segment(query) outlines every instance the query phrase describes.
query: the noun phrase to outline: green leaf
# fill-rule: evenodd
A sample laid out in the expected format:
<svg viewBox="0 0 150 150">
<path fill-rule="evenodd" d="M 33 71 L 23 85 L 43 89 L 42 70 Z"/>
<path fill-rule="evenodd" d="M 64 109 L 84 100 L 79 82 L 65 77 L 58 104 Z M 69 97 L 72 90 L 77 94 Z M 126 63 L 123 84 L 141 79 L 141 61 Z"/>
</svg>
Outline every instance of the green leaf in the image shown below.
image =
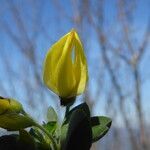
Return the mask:
<svg viewBox="0 0 150 150">
<path fill-rule="evenodd" d="M 18 141 L 17 143 L 18 139 L 18 135 L 16 133 L 15 135 L 13 134 L 11 135 L 4 135 L 0 137 L 0 150 L 17 150 L 18 148 Z"/>
<path fill-rule="evenodd" d="M 13 135 L 14 134 L 10 135 L 5 135 L 1 137 L 0 138 L 0 150 L 37 150 L 33 145 L 20 140 L 18 135 Z M 40 150 L 42 150 L 41 148 Z"/>
<path fill-rule="evenodd" d="M 76 110 L 79 109 L 85 112 L 88 117 L 90 117 L 90 111 L 88 106 L 85 102 L 73 108 L 69 113 L 70 114 Z"/>
<path fill-rule="evenodd" d="M 66 140 L 67 135 L 69 127 L 69 123 L 64 124 L 61 128 L 61 133 L 60 137 L 61 145 L 65 145 L 64 144 Z"/>
<path fill-rule="evenodd" d="M 43 125 L 43 126 L 49 133 L 54 134 L 55 131 L 57 127 L 57 122 L 55 121 L 51 122 L 47 122 L 49 123 Z"/>
<path fill-rule="evenodd" d="M 79 111 L 82 113 L 87 117 L 88 122 L 90 122 L 90 111 L 88 105 L 85 103 L 83 103 L 75 107 L 70 111 L 69 112 L 66 117 L 65 120 L 62 125 L 61 130 L 61 142 L 63 145 L 66 140 L 67 135 L 69 130 L 70 122 L 73 122 L 71 121 L 72 119 L 71 118 L 75 115 L 73 114 L 77 114 L 75 113 Z"/>
<path fill-rule="evenodd" d="M 65 124 L 69 121 L 71 116 L 73 115 L 71 114 L 77 110 L 81 110 L 85 113 L 88 118 L 90 118 L 90 111 L 88 105 L 85 103 L 83 103 L 73 108 L 67 115 L 63 124 Z"/>
<path fill-rule="evenodd" d="M 29 133 L 28 134 L 25 130 L 26 133 L 20 133 L 22 134 L 20 138 L 19 135 L 15 134 L 9 135 L 5 135 L 0 137 L 0 150 L 51 150 L 48 146 L 40 142 L 36 142 L 35 140 L 35 146 L 31 145 L 33 144 L 29 142 L 29 144 L 26 138 L 30 138 L 28 139 L 31 140 Z"/>
<path fill-rule="evenodd" d="M 40 142 L 41 143 L 36 143 L 37 145 L 37 149 L 35 150 L 52 150 L 50 147 L 50 145 L 47 145 Z"/>
<path fill-rule="evenodd" d="M 30 145 L 31 149 L 35 149 L 35 147 L 36 147 L 34 138 L 25 130 L 21 129 L 19 132 L 19 142 L 22 143 L 27 144 L 25 145 Z"/>
<path fill-rule="evenodd" d="M 45 141 L 43 134 L 40 132 L 38 128 L 34 127 L 35 128 L 31 128 L 29 132 L 36 140 L 42 143 L 46 142 Z"/>
<path fill-rule="evenodd" d="M 107 133 L 110 128 L 112 121 L 110 118 L 102 116 L 94 116 L 96 117 L 91 117 L 92 134 L 92 142 L 96 142 L 97 141 L 101 138 Z"/>
<path fill-rule="evenodd" d="M 48 109 L 47 114 L 47 118 L 48 122 L 57 122 L 58 119 L 57 114 L 54 109 L 54 108 L 50 106 Z"/>
<path fill-rule="evenodd" d="M 33 136 L 36 142 L 36 144 L 38 148 L 38 150 L 51 150 L 50 145 L 50 141 L 48 137 L 44 135 L 42 131 L 36 127 L 32 128 L 31 128 L 29 132 L 31 136 L 32 135 Z"/>
<path fill-rule="evenodd" d="M 18 114 L 15 113 L 11 114 L 6 114 L 0 115 L 0 127 L 6 129 L 10 131 L 18 131 L 18 130 L 33 126 L 34 124 L 34 122 L 29 118 L 25 116 Z"/>
<path fill-rule="evenodd" d="M 89 150 L 91 146 L 92 140 L 92 132 L 90 124 L 90 120 L 89 119 L 83 110 L 79 109 L 75 109 L 72 114 L 70 119 L 69 124 L 65 124 L 63 127 L 62 133 L 63 139 L 61 145 L 62 143 L 62 150 L 80 149 L 85 150 Z M 65 135 L 67 131 L 67 135 L 65 137 L 64 133 Z"/>
</svg>

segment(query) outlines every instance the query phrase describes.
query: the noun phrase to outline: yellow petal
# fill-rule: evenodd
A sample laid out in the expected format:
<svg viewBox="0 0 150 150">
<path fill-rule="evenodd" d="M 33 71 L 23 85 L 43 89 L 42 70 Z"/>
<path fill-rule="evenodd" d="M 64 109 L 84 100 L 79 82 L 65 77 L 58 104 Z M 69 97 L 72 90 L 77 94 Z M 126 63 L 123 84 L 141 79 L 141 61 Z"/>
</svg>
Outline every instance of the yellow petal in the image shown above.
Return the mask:
<svg viewBox="0 0 150 150">
<path fill-rule="evenodd" d="M 53 91 L 57 94 L 58 94 L 58 92 L 56 84 L 56 74 L 54 72 L 56 71 L 56 67 L 57 63 L 59 60 L 62 54 L 62 51 L 66 41 L 67 37 L 67 35 L 66 35 L 63 37 L 50 48 L 46 56 L 44 64 L 43 76 L 43 80 L 45 84 L 46 85 Z"/>
<path fill-rule="evenodd" d="M 74 40 L 74 33 L 72 32 L 71 31 L 69 35 L 68 33 L 67 39 L 65 45 L 63 49 L 63 51 L 57 66 L 55 74 L 56 74 L 57 78 L 57 85 L 59 92 L 60 96 L 63 97 L 69 97 L 71 96 L 71 92 L 74 86 L 75 82 L 73 66 L 72 62 L 72 58 L 71 54 L 73 46 Z"/>
<path fill-rule="evenodd" d="M 77 93 L 78 95 L 84 92 L 86 85 L 86 84 L 88 80 L 88 72 L 86 58 L 84 54 L 84 52 L 83 47 L 78 35 L 77 36 L 77 32 L 75 35 L 75 44 L 77 53 L 76 58 L 76 68 L 75 66 L 76 70 L 76 79 L 78 79 L 78 86 Z"/>
</svg>

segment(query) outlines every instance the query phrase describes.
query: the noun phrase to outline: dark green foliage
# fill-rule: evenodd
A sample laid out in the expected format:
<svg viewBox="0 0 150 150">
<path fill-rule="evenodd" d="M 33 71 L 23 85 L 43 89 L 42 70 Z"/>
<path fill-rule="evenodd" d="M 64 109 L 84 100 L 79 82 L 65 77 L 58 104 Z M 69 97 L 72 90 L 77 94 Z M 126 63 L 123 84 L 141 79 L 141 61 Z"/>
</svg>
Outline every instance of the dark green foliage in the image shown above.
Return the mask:
<svg viewBox="0 0 150 150">
<path fill-rule="evenodd" d="M 74 111 L 70 119 L 70 124 L 69 122 L 68 130 L 65 142 L 64 143 L 62 146 L 62 150 L 89 150 L 91 146 L 92 138 L 92 133 L 89 119 L 85 114 L 84 112 L 80 110 L 75 110 L 77 111 Z"/>
<path fill-rule="evenodd" d="M 72 109 L 68 114 L 64 123 L 62 127 L 62 131 L 61 136 L 62 136 L 61 140 L 62 148 L 60 149 L 65 150 L 89 150 L 91 146 L 92 140 L 92 133 L 90 121 L 90 112 L 88 107 L 86 103 L 84 103 Z"/>
<path fill-rule="evenodd" d="M 77 110 L 81 110 L 85 113 L 88 118 L 90 118 L 90 111 L 88 105 L 85 103 L 83 103 L 75 107 L 70 111 L 69 112 L 66 116 L 63 124 L 65 124 L 70 120 L 70 116 L 71 117 L 73 112 Z"/>
<path fill-rule="evenodd" d="M 82 103 L 71 110 L 68 109 L 63 122 L 61 126 L 58 121 L 58 117 L 54 109 L 51 107 L 48 108 L 47 117 L 47 122 L 44 122 L 42 126 L 39 129 L 36 125 L 36 124 L 31 118 L 26 115 L 14 114 L 6 114 L 0 117 L 3 119 L 0 121 L 0 125 L 8 130 L 17 130 L 19 131 L 19 135 L 12 135 L 4 136 L 0 137 L 0 150 L 51 150 L 51 143 L 52 145 L 51 137 L 56 143 L 55 150 L 90 150 L 92 143 L 97 141 L 101 138 L 107 133 L 110 128 L 112 122 L 110 118 L 102 116 L 99 116 L 91 117 L 89 108 L 87 104 L 86 103 Z M 24 128 L 32 126 L 33 125 L 29 132 L 28 132 L 22 128 Z M 51 138 L 48 138 L 50 134 Z"/>
<path fill-rule="evenodd" d="M 28 143 L 27 145 L 27 143 L 20 140 L 19 139 L 18 135 L 7 135 L 0 137 L 0 150 L 36 150 L 34 146 L 34 145 Z"/>
</svg>

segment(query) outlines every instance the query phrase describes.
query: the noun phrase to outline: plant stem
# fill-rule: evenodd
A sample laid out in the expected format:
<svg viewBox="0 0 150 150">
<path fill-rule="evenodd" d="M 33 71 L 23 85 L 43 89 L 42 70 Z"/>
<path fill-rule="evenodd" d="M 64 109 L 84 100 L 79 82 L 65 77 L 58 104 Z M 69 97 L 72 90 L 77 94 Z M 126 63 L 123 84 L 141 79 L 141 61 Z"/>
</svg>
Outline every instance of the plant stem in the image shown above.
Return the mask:
<svg viewBox="0 0 150 150">
<path fill-rule="evenodd" d="M 69 113 L 70 109 L 70 107 L 73 105 L 76 98 L 77 97 L 74 97 L 70 98 L 71 102 L 66 105 L 66 109 L 65 116 L 66 118 L 68 113 Z"/>
<path fill-rule="evenodd" d="M 34 125 L 37 127 L 45 133 L 49 138 L 52 143 L 52 150 L 57 150 L 57 145 L 51 134 L 49 134 L 49 132 L 42 126 L 37 123 Z"/>
<path fill-rule="evenodd" d="M 35 121 L 31 116 L 24 111 L 21 113 L 26 116 L 31 119 L 32 119 L 33 123 L 34 121 L 34 126 L 38 128 L 46 134 L 50 140 L 52 144 L 51 148 L 53 149 L 51 150 L 57 150 L 57 145 L 51 134 L 42 126 Z"/>
<path fill-rule="evenodd" d="M 70 105 L 68 105 L 66 106 L 65 117 L 66 117 L 69 112 L 70 108 Z"/>
</svg>

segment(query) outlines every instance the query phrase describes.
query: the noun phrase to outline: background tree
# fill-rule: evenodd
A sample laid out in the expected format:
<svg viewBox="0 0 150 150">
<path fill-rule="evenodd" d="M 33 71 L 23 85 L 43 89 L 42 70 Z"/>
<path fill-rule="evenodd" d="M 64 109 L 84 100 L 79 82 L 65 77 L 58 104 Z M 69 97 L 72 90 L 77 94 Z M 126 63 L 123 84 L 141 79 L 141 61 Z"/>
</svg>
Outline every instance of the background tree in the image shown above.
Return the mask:
<svg viewBox="0 0 150 150">
<path fill-rule="evenodd" d="M 46 106 L 51 104 L 57 107 L 58 103 L 56 96 L 48 91 L 43 85 L 42 80 L 42 64 L 47 50 L 53 42 L 57 40 L 60 36 L 69 31 L 72 27 L 76 28 L 82 37 L 89 64 L 89 72 L 90 78 L 88 87 L 84 97 L 79 98 L 81 101 L 85 98 L 94 114 L 106 114 L 113 119 L 113 127 L 105 139 L 93 146 L 93 149 L 101 149 L 105 150 L 109 149 L 120 150 L 128 149 L 135 150 L 148 150 L 150 147 L 150 134 L 148 130 L 149 121 L 148 120 L 149 113 L 148 89 L 150 85 L 149 79 L 150 35 L 149 8 L 148 8 L 149 2 L 145 0 L 141 2 L 134 0 L 132 2 L 127 0 L 116 0 L 112 2 L 104 0 L 74 0 L 68 1 L 50 0 L 42 1 L 28 0 L 24 1 L 14 0 L 1 0 L 0 11 L 0 73 L 0 94 L 16 98 L 21 100 L 26 104 L 26 108 L 38 118 L 41 117 Z M 33 111 L 38 107 L 38 112 Z"/>
</svg>

